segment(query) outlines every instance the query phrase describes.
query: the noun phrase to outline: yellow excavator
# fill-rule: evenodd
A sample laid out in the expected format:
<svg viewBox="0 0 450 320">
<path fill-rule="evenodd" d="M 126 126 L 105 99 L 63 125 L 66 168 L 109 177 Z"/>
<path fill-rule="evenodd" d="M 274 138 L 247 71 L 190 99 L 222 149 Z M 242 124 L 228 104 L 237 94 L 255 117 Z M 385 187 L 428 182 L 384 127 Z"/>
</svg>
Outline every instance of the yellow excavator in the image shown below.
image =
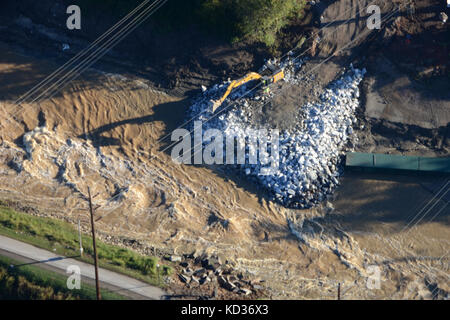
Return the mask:
<svg viewBox="0 0 450 320">
<path fill-rule="evenodd" d="M 284 79 L 284 69 L 279 69 L 269 76 L 263 76 L 255 72 L 251 72 L 246 75 L 240 79 L 232 81 L 229 85 L 226 91 L 222 97 L 218 100 L 213 100 L 213 105 L 212 110 L 213 114 L 222 104 L 232 91 L 234 89 L 239 87 L 244 84 L 253 80 L 260 80 L 263 87 L 267 87 L 271 84 L 279 81 Z"/>
</svg>

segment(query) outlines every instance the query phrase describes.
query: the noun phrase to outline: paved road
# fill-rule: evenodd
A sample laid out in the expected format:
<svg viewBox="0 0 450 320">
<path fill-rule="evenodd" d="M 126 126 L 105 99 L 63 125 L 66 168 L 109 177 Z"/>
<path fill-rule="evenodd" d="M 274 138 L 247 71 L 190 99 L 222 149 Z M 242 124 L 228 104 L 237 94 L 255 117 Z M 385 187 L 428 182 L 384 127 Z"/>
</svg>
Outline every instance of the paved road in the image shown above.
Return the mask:
<svg viewBox="0 0 450 320">
<path fill-rule="evenodd" d="M 99 271 L 99 277 L 101 282 L 119 289 L 117 293 L 127 295 L 126 292 L 133 293 L 143 298 L 160 300 L 166 293 L 161 289 L 124 275 L 100 268 Z M 53 253 L 33 246 L 25 243 L 2 236 L 0 236 L 0 250 L 8 252 L 35 261 L 39 261 L 53 259 L 61 257 Z M 65 259 L 61 260 L 51 261 L 45 263 L 45 265 L 58 269 L 65 273 L 69 265 L 76 265 L 80 268 L 82 276 L 91 280 L 95 279 L 94 267 L 92 265 L 72 259 Z"/>
</svg>

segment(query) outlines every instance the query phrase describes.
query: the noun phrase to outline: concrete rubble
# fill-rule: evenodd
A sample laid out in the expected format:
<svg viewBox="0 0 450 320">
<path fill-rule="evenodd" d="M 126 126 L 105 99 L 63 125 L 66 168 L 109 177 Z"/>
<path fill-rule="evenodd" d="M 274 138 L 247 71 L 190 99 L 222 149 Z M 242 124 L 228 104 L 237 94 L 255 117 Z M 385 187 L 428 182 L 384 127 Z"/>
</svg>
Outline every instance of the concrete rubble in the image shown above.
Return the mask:
<svg viewBox="0 0 450 320">
<path fill-rule="evenodd" d="M 355 112 L 359 105 L 359 84 L 362 80 L 366 71 L 357 69 L 352 67 L 338 80 L 334 82 L 321 94 L 319 103 L 307 103 L 299 108 L 297 125 L 293 128 L 280 131 L 278 168 L 268 175 L 261 174 L 264 167 L 261 163 L 236 165 L 231 167 L 237 168 L 245 175 L 268 190 L 275 200 L 289 207 L 302 208 L 314 206 L 325 199 L 339 183 L 338 179 L 340 175 L 339 167 L 344 148 L 353 132 L 353 125 L 356 121 Z M 275 93 L 262 94 L 258 89 L 249 94 L 245 94 L 249 89 L 245 85 L 234 90 L 222 106 L 212 115 L 211 108 L 211 101 L 221 96 L 229 83 L 218 84 L 203 92 L 202 96 L 195 100 L 190 110 L 190 116 L 203 123 L 203 130 L 211 129 L 217 129 L 226 134 L 242 138 L 236 140 L 247 148 L 246 157 L 248 161 L 248 146 L 245 142 L 247 137 L 252 136 L 253 125 L 251 121 L 252 111 L 255 105 L 266 103 Z M 277 65 L 285 68 L 285 81 L 291 85 L 298 85 L 303 79 L 299 72 L 304 61 L 290 56 Z M 269 136 L 273 131 L 267 128 Z M 267 150 L 272 154 L 271 145 Z M 267 63 L 278 63 L 272 60 Z M 266 64 L 260 72 L 267 68 Z"/>
<path fill-rule="evenodd" d="M 251 295 L 264 289 L 261 285 L 261 280 L 251 280 L 247 279 L 241 274 L 235 276 L 234 271 L 227 263 L 222 263 L 220 259 L 216 256 L 203 256 L 198 259 L 183 259 L 179 266 L 189 265 L 181 270 L 178 274 L 178 276 L 181 282 L 190 287 L 197 287 L 209 284 L 216 288 L 220 287 L 232 293 L 245 296 Z M 207 266 L 213 269 L 208 269 L 203 266 Z"/>
</svg>

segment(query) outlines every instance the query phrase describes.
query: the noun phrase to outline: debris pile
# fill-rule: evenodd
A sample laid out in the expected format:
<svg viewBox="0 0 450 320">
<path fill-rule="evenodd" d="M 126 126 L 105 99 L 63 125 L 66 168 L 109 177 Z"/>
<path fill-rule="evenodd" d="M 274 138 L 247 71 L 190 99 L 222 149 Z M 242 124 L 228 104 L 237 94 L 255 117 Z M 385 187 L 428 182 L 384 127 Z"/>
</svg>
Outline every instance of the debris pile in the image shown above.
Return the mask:
<svg viewBox="0 0 450 320">
<path fill-rule="evenodd" d="M 242 273 L 238 273 L 226 262 L 222 262 L 218 256 L 214 256 L 203 255 L 192 259 L 192 256 L 172 256 L 168 257 L 168 260 L 173 261 L 181 261 L 179 264 L 178 278 L 186 287 L 193 288 L 206 286 L 214 288 L 222 288 L 231 293 L 238 294 L 242 296 L 253 296 L 264 290 L 261 280 L 248 280 Z"/>
<path fill-rule="evenodd" d="M 255 164 L 248 163 L 232 166 L 237 168 L 244 174 L 253 179 L 264 187 L 272 194 L 274 199 L 286 206 L 301 208 L 310 207 L 325 199 L 326 195 L 331 193 L 338 184 L 340 158 L 349 137 L 353 132 L 352 126 L 356 119 L 354 113 L 359 104 L 359 85 L 366 71 L 352 68 L 339 79 L 331 84 L 320 96 L 320 101 L 299 106 L 296 124 L 293 128 L 285 129 L 279 132 L 279 145 L 269 145 L 268 150 L 271 155 L 280 154 L 274 169 L 268 174 L 262 172 L 264 165 L 259 162 Z M 203 92 L 203 96 L 196 100 L 190 109 L 191 117 L 203 123 L 203 130 L 212 129 L 218 129 L 225 135 L 239 136 L 238 143 L 243 144 L 248 152 L 248 145 L 245 145 L 252 133 L 255 125 L 252 121 L 252 111 L 269 101 L 274 93 L 263 94 L 258 89 L 251 92 L 244 86 L 235 90 L 220 108 L 213 114 L 211 110 L 211 101 L 217 98 L 225 90 L 227 83 L 215 86 Z M 285 81 L 290 85 L 297 85 L 301 83 L 303 77 L 298 73 L 304 61 L 289 57 L 279 65 L 285 68 Z M 274 132 L 272 128 L 266 128 L 271 137 Z"/>
</svg>

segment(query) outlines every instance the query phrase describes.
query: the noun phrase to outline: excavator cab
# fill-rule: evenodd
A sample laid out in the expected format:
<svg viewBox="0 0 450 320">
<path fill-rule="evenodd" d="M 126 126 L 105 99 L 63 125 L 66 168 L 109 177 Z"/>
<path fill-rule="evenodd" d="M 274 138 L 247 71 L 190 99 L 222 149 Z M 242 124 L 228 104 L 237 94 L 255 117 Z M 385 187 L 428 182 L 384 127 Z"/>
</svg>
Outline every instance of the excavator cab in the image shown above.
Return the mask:
<svg viewBox="0 0 450 320">
<path fill-rule="evenodd" d="M 266 76 L 262 77 L 262 85 L 265 87 L 284 79 L 285 75 L 284 74 L 284 70 L 280 69 L 281 70 L 277 70 L 274 74 L 270 76 Z"/>
</svg>

